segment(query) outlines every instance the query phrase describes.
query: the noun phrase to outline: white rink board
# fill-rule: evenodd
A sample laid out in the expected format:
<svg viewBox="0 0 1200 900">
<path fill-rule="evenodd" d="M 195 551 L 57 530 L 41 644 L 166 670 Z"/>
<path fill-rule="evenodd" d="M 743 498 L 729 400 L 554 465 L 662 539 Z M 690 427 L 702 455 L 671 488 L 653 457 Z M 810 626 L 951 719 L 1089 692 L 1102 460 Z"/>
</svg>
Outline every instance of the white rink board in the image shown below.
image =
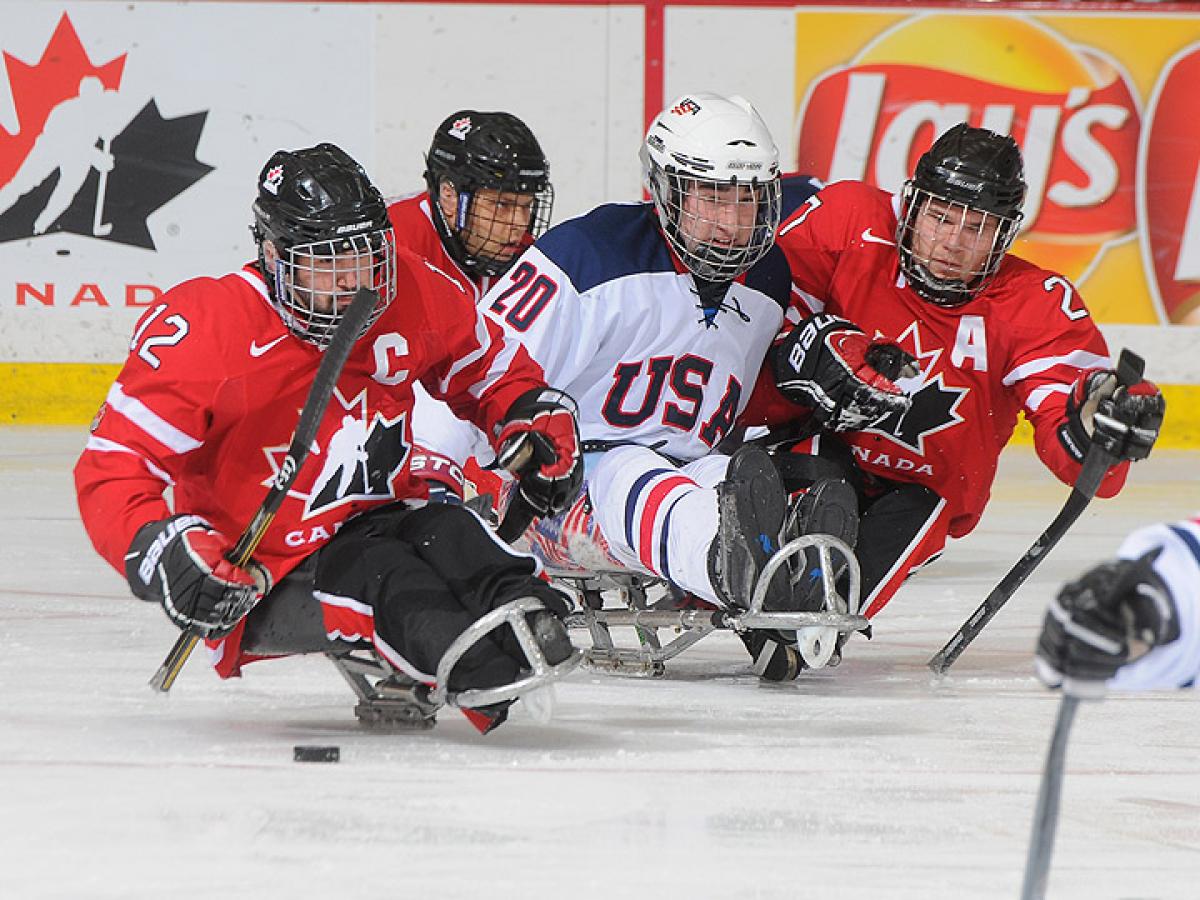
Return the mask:
<svg viewBox="0 0 1200 900">
<path fill-rule="evenodd" d="M 422 189 L 423 156 L 436 123 L 457 108 L 511 109 L 528 121 L 546 148 L 557 193 L 555 221 L 585 212 L 603 201 L 635 199 L 641 194 L 637 151 L 644 125 L 645 31 L 642 5 L 405 3 L 78 2 L 56 3 L 10 0 L 0 3 L 0 51 L 24 66 L 38 66 L 63 15 L 69 19 L 87 60 L 98 66 L 124 56 L 119 95 L 131 115 L 152 100 L 164 118 L 205 116 L 194 153 L 211 171 L 163 203 L 144 220 L 154 247 L 135 246 L 64 231 L 0 243 L 0 363 L 120 363 L 136 318 L 159 292 L 188 277 L 224 274 L 254 256 L 248 228 L 256 174 L 271 151 L 333 140 L 362 161 L 386 196 Z M 668 101 L 688 89 L 745 94 L 759 109 L 779 144 L 785 169 L 796 165 L 796 11 L 788 7 L 729 8 L 669 5 L 663 9 L 663 94 Z M 1195 328 L 1105 325 L 1135 330 L 1132 346 L 1148 358 L 1147 376 L 1168 384 L 1200 384 L 1200 357 L 1188 351 Z M 20 129 L 9 77 L 0 76 L 0 127 L 11 133 Z M 107 202 L 120 207 L 120 190 L 112 187 Z"/>
</svg>

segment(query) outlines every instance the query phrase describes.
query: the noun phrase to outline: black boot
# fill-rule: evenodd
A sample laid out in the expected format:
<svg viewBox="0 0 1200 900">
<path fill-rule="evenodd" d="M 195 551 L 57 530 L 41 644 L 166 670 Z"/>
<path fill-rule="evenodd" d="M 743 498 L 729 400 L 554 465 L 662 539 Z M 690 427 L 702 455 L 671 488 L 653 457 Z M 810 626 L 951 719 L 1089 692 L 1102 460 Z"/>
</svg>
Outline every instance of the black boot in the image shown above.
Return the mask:
<svg viewBox="0 0 1200 900">
<path fill-rule="evenodd" d="M 816 482 L 794 502 L 788 516 L 787 531 L 797 535 L 824 534 L 839 538 L 853 550 L 857 542 L 859 519 L 857 494 L 845 480 L 825 479 Z M 793 590 L 794 609 L 809 612 L 823 611 L 824 597 L 819 555 L 815 547 L 804 550 L 804 569 Z M 834 574 L 836 580 L 842 573 L 843 565 Z"/>
<path fill-rule="evenodd" d="M 732 609 L 748 609 L 758 576 L 767 561 L 779 548 L 787 507 L 786 494 L 773 462 L 762 448 L 748 444 L 736 451 L 730 461 L 725 480 L 717 486 L 719 524 L 717 533 L 709 549 L 708 569 L 711 582 L 720 599 Z M 773 578 L 764 603 L 764 610 L 789 609 L 791 592 L 786 565 Z"/>
<path fill-rule="evenodd" d="M 744 632 L 738 635 L 751 656 L 755 673 L 764 680 L 777 682 L 794 680 L 804 665 L 795 646 L 777 639 L 778 635 L 771 631 L 756 630 Z"/>
</svg>

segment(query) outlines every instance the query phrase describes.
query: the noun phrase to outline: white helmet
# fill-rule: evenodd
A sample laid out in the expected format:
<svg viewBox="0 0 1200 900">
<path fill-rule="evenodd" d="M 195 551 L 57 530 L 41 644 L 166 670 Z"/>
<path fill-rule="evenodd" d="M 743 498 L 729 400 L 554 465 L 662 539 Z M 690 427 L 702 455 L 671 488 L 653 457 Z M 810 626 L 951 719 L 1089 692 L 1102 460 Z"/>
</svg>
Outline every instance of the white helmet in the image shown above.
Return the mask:
<svg viewBox="0 0 1200 900">
<path fill-rule="evenodd" d="M 711 93 L 684 94 L 659 114 L 651 124 L 640 152 L 645 184 L 654 201 L 660 224 L 673 249 L 690 271 L 703 280 L 728 283 L 760 260 L 774 243 L 780 219 L 781 202 L 778 151 L 764 122 L 748 101 L 739 96 L 724 97 Z"/>
</svg>

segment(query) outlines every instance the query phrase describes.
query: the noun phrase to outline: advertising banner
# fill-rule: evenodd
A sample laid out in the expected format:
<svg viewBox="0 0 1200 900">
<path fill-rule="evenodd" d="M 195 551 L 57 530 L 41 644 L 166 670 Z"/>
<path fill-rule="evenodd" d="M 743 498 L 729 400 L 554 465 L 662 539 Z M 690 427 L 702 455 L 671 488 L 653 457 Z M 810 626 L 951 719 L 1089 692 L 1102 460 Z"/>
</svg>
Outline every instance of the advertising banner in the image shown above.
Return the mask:
<svg viewBox="0 0 1200 900">
<path fill-rule="evenodd" d="M 298 15 L 281 15 L 278 5 L 208 4 L 0 3 L 4 23 L 0 45 L 0 363 L 118 363 L 124 358 L 135 319 L 169 287 L 189 277 L 223 274 L 241 266 L 255 252 L 248 228 L 257 174 L 271 151 L 331 140 L 369 166 L 373 141 L 371 12 L 361 5 L 313 7 Z"/>
<path fill-rule="evenodd" d="M 803 8 L 796 11 L 797 168 L 827 180 L 862 179 L 892 192 L 900 188 L 919 156 L 941 132 L 960 120 L 1013 135 L 1022 147 L 1029 187 L 1024 228 L 1013 252 L 1075 281 L 1098 322 L 1144 325 L 1200 324 L 1200 196 L 1197 177 L 1200 139 L 1200 17 L 1144 12 L 960 12 Z"/>
</svg>

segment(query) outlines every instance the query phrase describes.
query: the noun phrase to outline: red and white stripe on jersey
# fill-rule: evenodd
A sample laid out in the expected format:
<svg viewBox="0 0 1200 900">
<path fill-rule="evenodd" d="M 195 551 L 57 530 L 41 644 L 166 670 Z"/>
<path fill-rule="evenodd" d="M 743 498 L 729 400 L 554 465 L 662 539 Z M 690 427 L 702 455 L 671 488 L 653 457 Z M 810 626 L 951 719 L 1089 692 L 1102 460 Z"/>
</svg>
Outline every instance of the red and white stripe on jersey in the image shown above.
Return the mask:
<svg viewBox="0 0 1200 900">
<path fill-rule="evenodd" d="M 1056 378 L 1053 383 L 1042 384 L 1030 391 L 1025 402 L 1025 407 L 1031 411 L 1037 411 L 1045 400 L 1053 394 L 1069 395 L 1081 372 L 1090 369 L 1111 367 L 1111 362 L 1107 356 L 1083 350 L 1078 350 L 1064 355 L 1038 358 L 1024 362 L 1005 374 L 1002 379 L 1002 384 L 1009 388 L 1035 376 L 1039 376 L 1039 380 L 1048 377 Z"/>
</svg>

